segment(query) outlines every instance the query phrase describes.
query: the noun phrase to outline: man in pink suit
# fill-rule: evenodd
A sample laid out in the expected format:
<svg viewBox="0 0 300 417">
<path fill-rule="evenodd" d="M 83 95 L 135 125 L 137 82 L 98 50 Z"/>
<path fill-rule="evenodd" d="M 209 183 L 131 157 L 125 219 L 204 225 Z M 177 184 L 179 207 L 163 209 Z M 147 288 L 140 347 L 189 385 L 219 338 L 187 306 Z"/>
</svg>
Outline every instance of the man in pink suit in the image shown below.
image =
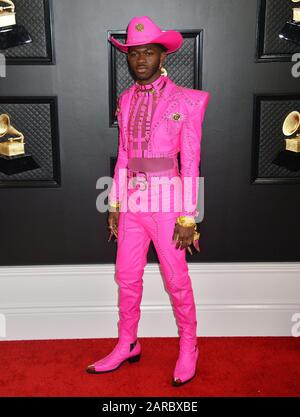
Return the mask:
<svg viewBox="0 0 300 417">
<path fill-rule="evenodd" d="M 109 202 L 110 210 L 108 220 L 110 231 L 117 239 L 116 277 L 119 287 L 119 312 L 120 318 L 118 324 L 119 340 L 112 352 L 87 368 L 88 373 L 101 373 L 113 371 L 126 361 L 135 362 L 139 360 L 141 355 L 141 345 L 137 337 L 138 324 L 140 317 L 140 305 L 142 297 L 144 268 L 147 262 L 147 253 L 151 239 L 155 245 L 166 286 L 171 298 L 179 331 L 179 354 L 173 373 L 172 385 L 178 386 L 188 382 L 195 376 L 198 356 L 196 311 L 194 297 L 186 259 L 186 252 L 192 243 L 199 250 L 197 243 L 199 238 L 195 221 L 197 203 L 202 124 L 210 96 L 207 91 L 191 89 L 176 85 L 167 75 L 163 66 L 167 54 L 174 52 L 181 47 L 183 40 L 181 33 L 172 30 L 162 31 L 148 16 L 139 16 L 131 19 L 128 26 L 126 43 L 122 43 L 111 37 L 110 41 L 123 52 L 127 53 L 128 64 L 136 82 L 120 95 L 116 112 L 119 125 L 119 135 L 118 158 L 114 173 L 114 180 L 109 193 Z M 160 184 L 177 184 L 166 192 L 161 188 L 154 185 L 154 179 L 164 180 Z M 177 156 L 180 151 L 180 173 L 177 161 Z M 141 210 L 140 199 L 147 203 Z M 182 186 L 178 194 L 178 182 L 178 178 Z M 164 203 L 169 203 L 167 209 Z"/>
</svg>

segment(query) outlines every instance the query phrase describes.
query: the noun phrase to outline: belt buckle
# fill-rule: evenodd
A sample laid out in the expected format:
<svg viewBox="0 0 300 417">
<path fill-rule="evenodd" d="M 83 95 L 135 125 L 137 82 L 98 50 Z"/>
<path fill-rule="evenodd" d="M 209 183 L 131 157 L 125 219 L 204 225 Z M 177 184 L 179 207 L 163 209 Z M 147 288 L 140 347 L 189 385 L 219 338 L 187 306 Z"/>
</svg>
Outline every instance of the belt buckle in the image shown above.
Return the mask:
<svg viewBox="0 0 300 417">
<path fill-rule="evenodd" d="M 147 175 L 146 173 L 141 171 L 136 171 L 138 172 L 133 172 L 133 178 L 132 183 L 135 188 L 138 182 L 139 183 L 144 185 L 144 188 L 140 188 L 140 191 L 143 191 L 147 189 Z M 140 180 L 137 178 L 141 175 L 139 174 L 143 174 L 145 177 L 145 179 Z"/>
</svg>

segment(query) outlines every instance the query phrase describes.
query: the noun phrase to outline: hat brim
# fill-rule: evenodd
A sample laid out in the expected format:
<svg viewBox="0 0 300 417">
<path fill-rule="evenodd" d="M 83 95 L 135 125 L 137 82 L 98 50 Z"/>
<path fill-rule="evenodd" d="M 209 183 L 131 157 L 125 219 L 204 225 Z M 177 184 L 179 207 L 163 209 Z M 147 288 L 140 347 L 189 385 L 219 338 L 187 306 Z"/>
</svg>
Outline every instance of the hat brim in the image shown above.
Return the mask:
<svg viewBox="0 0 300 417">
<path fill-rule="evenodd" d="M 161 44 L 167 48 L 166 54 L 173 53 L 181 47 L 183 43 L 183 38 L 180 32 L 172 30 L 167 30 L 169 31 L 164 31 L 158 36 L 149 39 L 149 40 L 138 43 L 123 43 L 119 41 L 111 36 L 108 40 L 116 46 L 119 50 L 123 52 L 128 53 L 128 47 L 132 46 L 136 46 L 154 43 L 158 43 Z"/>
</svg>

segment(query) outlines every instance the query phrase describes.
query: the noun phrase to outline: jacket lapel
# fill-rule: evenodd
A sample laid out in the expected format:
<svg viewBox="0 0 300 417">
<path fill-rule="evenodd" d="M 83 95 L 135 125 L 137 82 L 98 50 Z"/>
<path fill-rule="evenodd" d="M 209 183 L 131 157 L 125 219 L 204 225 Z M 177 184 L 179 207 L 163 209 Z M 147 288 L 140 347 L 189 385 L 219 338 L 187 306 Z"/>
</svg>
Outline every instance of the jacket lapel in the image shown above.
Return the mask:
<svg viewBox="0 0 300 417">
<path fill-rule="evenodd" d="M 128 90 L 126 95 L 125 93 L 123 97 L 122 108 L 122 126 L 124 137 L 124 144 L 125 148 L 126 148 L 128 141 L 128 130 L 129 114 L 130 106 L 135 87 L 134 88 L 134 83 Z"/>
</svg>

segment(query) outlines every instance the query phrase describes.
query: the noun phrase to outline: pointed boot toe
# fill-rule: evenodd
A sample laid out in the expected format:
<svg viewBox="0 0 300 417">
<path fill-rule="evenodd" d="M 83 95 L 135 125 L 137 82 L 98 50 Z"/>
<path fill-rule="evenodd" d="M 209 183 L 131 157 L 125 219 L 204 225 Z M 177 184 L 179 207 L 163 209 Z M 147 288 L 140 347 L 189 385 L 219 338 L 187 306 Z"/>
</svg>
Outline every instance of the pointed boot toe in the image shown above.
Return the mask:
<svg viewBox="0 0 300 417">
<path fill-rule="evenodd" d="M 188 378 L 188 379 L 183 381 L 179 378 L 175 378 L 175 380 L 173 377 L 172 384 L 172 385 L 177 387 L 180 386 L 181 386 L 189 382 L 193 379 L 194 379 L 196 375 L 196 371 L 192 376 L 193 377 Z"/>
<path fill-rule="evenodd" d="M 94 365 L 90 365 L 86 368 L 86 372 L 91 373 L 96 373 Z"/>
</svg>

